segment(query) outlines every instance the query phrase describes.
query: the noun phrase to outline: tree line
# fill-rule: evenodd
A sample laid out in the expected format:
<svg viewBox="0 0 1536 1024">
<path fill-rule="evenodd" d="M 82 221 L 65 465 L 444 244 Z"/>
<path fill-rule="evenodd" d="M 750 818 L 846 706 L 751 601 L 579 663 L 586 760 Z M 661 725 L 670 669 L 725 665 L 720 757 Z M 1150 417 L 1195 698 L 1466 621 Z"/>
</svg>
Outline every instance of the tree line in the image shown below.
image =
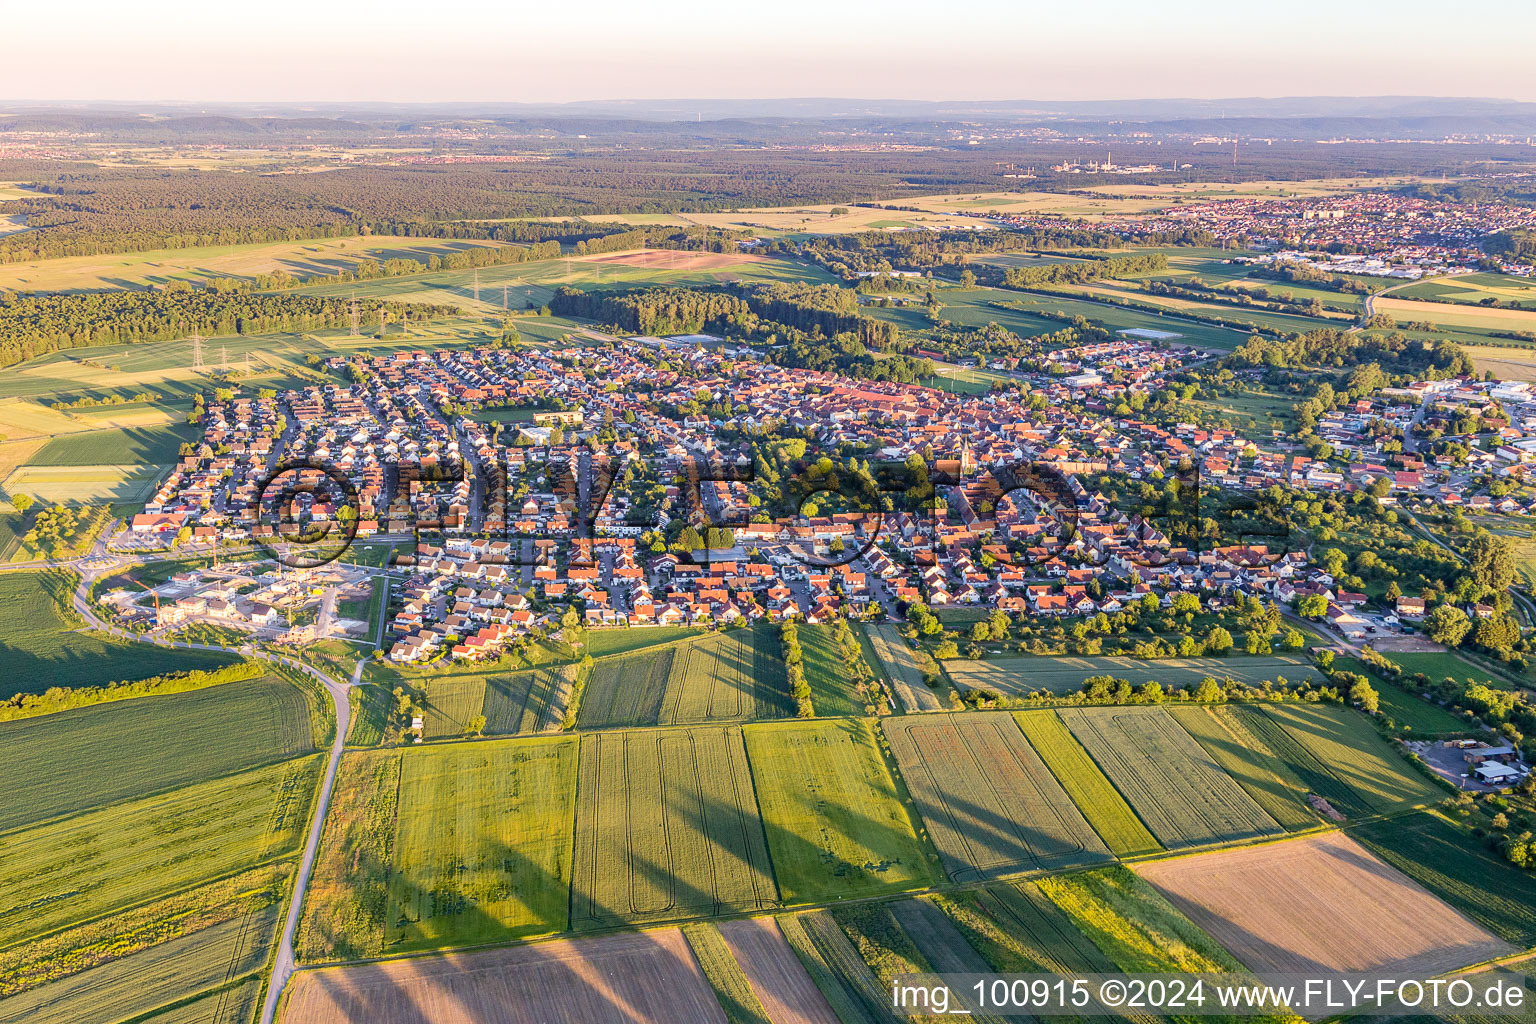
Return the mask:
<svg viewBox="0 0 1536 1024">
<path fill-rule="evenodd" d="M 266 294 L 224 294 L 211 290 L 125 291 L 70 294 L 26 294 L 0 293 L 0 366 L 8 366 L 63 348 L 162 341 L 184 338 L 193 333 L 216 335 L 300 332 L 343 326 L 350 322 L 350 305 L 347 299 L 304 295 Z M 383 306 L 393 320 L 407 315 L 415 321 L 459 314 L 457 307 L 419 303 L 381 302 L 374 300 L 367 307 L 370 312 Z"/>
</svg>

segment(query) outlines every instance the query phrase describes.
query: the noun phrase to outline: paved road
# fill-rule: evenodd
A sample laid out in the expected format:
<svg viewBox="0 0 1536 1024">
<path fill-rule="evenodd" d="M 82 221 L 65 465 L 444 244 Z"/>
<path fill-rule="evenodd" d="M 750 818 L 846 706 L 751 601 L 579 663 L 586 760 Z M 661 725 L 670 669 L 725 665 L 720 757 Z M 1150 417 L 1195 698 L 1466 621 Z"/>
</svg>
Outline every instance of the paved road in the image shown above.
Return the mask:
<svg viewBox="0 0 1536 1024">
<path fill-rule="evenodd" d="M 174 640 L 154 639 L 112 626 L 95 615 L 90 605 L 89 591 L 94 575 L 82 573 L 79 585 L 72 595 L 74 608 L 91 628 L 125 639 L 166 647 L 194 650 L 224 650 L 281 664 L 306 674 L 321 682 L 333 700 L 336 727 L 321 791 L 313 813 L 309 834 L 298 868 L 289 907 L 262 1014 L 262 1024 L 272 1024 L 280 997 L 294 969 L 293 941 L 302 907 L 302 902 L 318 847 L 350 721 L 349 687 L 359 684 L 364 662 L 359 661 L 348 683 L 340 683 L 328 674 L 285 655 L 256 650 Z"/>
</svg>

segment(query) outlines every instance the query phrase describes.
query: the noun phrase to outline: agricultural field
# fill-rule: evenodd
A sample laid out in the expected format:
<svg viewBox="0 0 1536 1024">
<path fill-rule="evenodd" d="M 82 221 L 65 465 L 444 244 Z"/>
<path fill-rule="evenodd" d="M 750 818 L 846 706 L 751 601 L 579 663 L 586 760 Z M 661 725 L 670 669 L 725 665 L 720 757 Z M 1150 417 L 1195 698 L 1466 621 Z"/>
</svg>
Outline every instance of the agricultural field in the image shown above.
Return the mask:
<svg viewBox="0 0 1536 1024">
<path fill-rule="evenodd" d="M 1205 750 L 1220 768 L 1233 778 L 1276 822 L 1289 831 L 1303 831 L 1317 827 L 1321 822 L 1319 814 L 1308 801 L 1309 788 L 1288 764 L 1256 738 L 1246 727 L 1238 708 L 1223 706 L 1182 706 L 1170 708 L 1169 713 Z"/>
<path fill-rule="evenodd" d="M 1375 299 L 1374 307 L 1377 312 L 1391 315 L 1401 323 L 1416 321 L 1435 323 L 1436 327 L 1478 332 L 1507 331 L 1536 331 L 1536 308 L 1509 309 L 1440 302 L 1426 302 L 1385 297 Z"/>
<path fill-rule="evenodd" d="M 779 902 L 740 727 L 721 727 L 592 733 L 581 737 L 570 926 L 577 929 L 769 909 Z"/>
<path fill-rule="evenodd" d="M 1162 708 L 1070 708 L 1058 712 L 1062 720 L 1133 807 L 1159 842 L 1169 849 L 1254 838 L 1280 831 L 1274 820 L 1216 764 L 1212 758 Z"/>
<path fill-rule="evenodd" d="M 567 922 L 577 743 L 573 738 L 559 737 L 456 744 L 405 752 L 400 768 L 398 805 L 389 877 L 384 949 L 393 952 L 474 944 L 564 931 Z"/>
<path fill-rule="evenodd" d="M 873 667 L 884 676 L 906 712 L 937 711 L 943 708 L 938 695 L 926 684 L 912 648 L 901 635 L 897 626 L 886 624 L 865 626 L 865 632 L 875 655 L 876 663 Z"/>
<path fill-rule="evenodd" d="M 660 725 L 677 725 L 783 717 L 794 713 L 776 630 L 763 624 L 683 644 L 675 648 L 673 663 L 659 717 Z"/>
<path fill-rule="evenodd" d="M 1179 342 L 1210 350 L 1229 351 L 1243 344 L 1249 334 L 1245 330 L 1214 325 L 1180 317 L 1175 310 L 1156 312 L 1119 306 L 1090 296 L 1001 289 L 976 289 L 977 300 L 1002 303 L 1019 314 L 1041 314 L 1059 329 L 1061 322 L 1048 314 L 1079 315 L 1112 331 L 1138 329 L 1177 333 Z"/>
<path fill-rule="evenodd" d="M 781 916 L 776 920 L 785 939 L 841 1022 L 845 1024 L 889 1024 L 895 1019 L 890 1012 L 889 997 L 830 913 L 822 910 L 802 914 Z"/>
<path fill-rule="evenodd" d="M 72 572 L 58 569 L 0 573 L 0 606 L 8 610 L 0 622 L 0 700 L 22 692 L 39 693 L 52 686 L 98 686 L 115 681 L 136 680 L 172 672 L 215 668 L 239 661 L 236 655 L 217 652 L 176 650 L 130 641 L 119 641 L 87 631 L 78 631 L 69 597 L 77 581 Z"/>
<path fill-rule="evenodd" d="M 556 731 L 562 726 L 570 683 L 574 682 L 576 665 L 548 666 L 516 671 L 471 664 L 453 666 L 425 678 L 423 705 L 423 737 L 428 740 L 460 737 L 469 732 L 472 718 L 484 716 L 486 735 L 506 735 Z"/>
<path fill-rule="evenodd" d="M 723 922 L 717 927 L 720 935 L 744 973 L 754 993 L 773 1024 L 839 1024 L 839 1019 L 788 944 L 778 925 L 772 918 L 761 917 Z"/>
<path fill-rule="evenodd" d="M 424 263 L 429 257 L 482 246 L 497 247 L 497 243 L 444 241 L 380 235 L 305 240 L 293 242 L 257 243 L 60 258 L 0 266 L 0 288 L 33 291 L 93 291 L 149 288 L 180 280 L 199 285 L 214 278 L 253 279 L 257 276 L 284 272 L 301 279 L 353 270 L 360 261 L 410 258 Z"/>
<path fill-rule="evenodd" d="M 1112 972 L 1116 967 L 1070 919 L 1031 882 L 997 883 L 984 888 L 934 896 L 932 901 L 948 915 L 965 940 L 983 956 L 992 971 L 1011 973 L 1035 973 Z"/>
<path fill-rule="evenodd" d="M 1490 297 L 1507 304 L 1516 303 L 1536 308 L 1536 280 L 1495 273 L 1474 273 L 1417 282 L 1409 286 L 1395 289 L 1394 294 L 1402 297 L 1444 303 L 1477 305 Z"/>
<path fill-rule="evenodd" d="M 773 1024 L 740 964 L 713 923 L 705 921 L 686 924 L 681 928 L 705 977 L 730 1024 Z"/>
<path fill-rule="evenodd" d="M 926 855 L 867 721 L 846 719 L 758 724 L 743 730 L 763 823 L 782 899 L 789 904 L 920 888 L 931 880 Z"/>
<path fill-rule="evenodd" d="M 596 660 L 576 718 L 579 728 L 590 729 L 630 725 L 674 725 L 784 717 L 793 712 L 788 692 L 788 682 L 774 630 L 762 625 L 643 649 Z"/>
<path fill-rule="evenodd" d="M 420 1024 L 427 1006 L 432 1024 L 526 1024 L 537 1021 L 580 1021 L 584 1024 L 629 1024 L 637 1020 L 671 1020 L 716 1024 L 728 1022 L 681 932 L 676 928 L 525 945 L 469 954 L 407 959 L 302 972 L 293 977 L 281 1024 Z"/>
<path fill-rule="evenodd" d="M 1014 717 L 1029 742 L 1110 850 L 1118 857 L 1131 857 L 1160 851 L 1162 847 L 1054 711 L 1015 712 Z"/>
<path fill-rule="evenodd" d="M 82 466 L 50 466 L 24 465 L 11 472 L 0 485 L 7 495 L 26 494 L 50 504 L 81 505 L 108 503 L 133 504 L 142 502 L 151 497 L 168 469 L 162 466 L 135 464 L 116 465 L 95 464 Z"/>
<path fill-rule="evenodd" d="M 806 680 L 811 689 L 812 704 L 818 717 L 863 716 L 865 708 L 863 700 L 856 692 L 848 676 L 848 670 L 834 640 L 833 627 L 829 625 L 811 624 L 798 626 L 798 634 L 802 647 Z"/>
<path fill-rule="evenodd" d="M 1234 678 L 1250 685 L 1282 676 L 1293 682 L 1318 675 L 1314 667 L 1303 656 L 1275 655 L 1150 660 L 1108 656 L 1026 656 L 978 661 L 950 660 L 943 666 L 956 687 L 963 690 L 981 689 L 1018 697 L 1036 693 L 1060 695 L 1079 691 L 1083 680 L 1100 674 L 1129 680 L 1134 686 L 1151 681 L 1161 682 L 1165 689 L 1195 685 L 1208 675 L 1217 679 Z"/>
<path fill-rule="evenodd" d="M 463 270 L 447 271 L 352 283 L 314 285 L 297 289 L 295 293 L 376 299 L 456 305 L 470 315 L 483 316 L 547 305 L 558 288 L 567 285 L 589 291 L 606 288 L 630 288 L 661 283 L 681 287 L 714 285 L 724 281 L 806 281 L 820 284 L 834 280 L 830 275 L 812 266 L 739 254 L 729 255 L 658 250 L 641 253 L 614 253 Z M 518 320 L 518 328 L 526 334 L 525 320 Z"/>
<path fill-rule="evenodd" d="M 1529 947 L 1536 939 L 1536 876 L 1514 867 L 1466 830 L 1431 811 L 1367 823 L 1349 833 L 1370 851 L 1502 939 L 1521 947 Z"/>
<path fill-rule="evenodd" d="M 1390 814 L 1439 801 L 1442 795 L 1431 782 L 1412 771 L 1405 760 L 1377 734 L 1365 718 L 1347 709 L 1305 705 L 1272 704 L 1262 707 L 1262 714 L 1284 731 L 1285 735 L 1349 791 L 1355 801 L 1369 809 L 1367 813 Z M 1276 747 L 1276 752 L 1290 761 L 1289 752 Z M 1273 732 L 1261 735 L 1266 742 L 1272 742 Z"/>
<path fill-rule="evenodd" d="M 1480 374 L 1492 372 L 1496 378 L 1506 380 L 1536 381 L 1536 348 L 1500 344 L 1496 341 L 1485 339 L 1487 343 L 1468 348 L 1468 353 L 1472 358 L 1475 370 Z"/>
<path fill-rule="evenodd" d="M 1083 866 L 1110 859 L 1110 852 L 1028 742 L 1011 715 L 994 713 L 889 719 L 882 723 L 893 753 L 952 881 L 964 883 L 1031 871 Z"/>
<path fill-rule="evenodd" d="M 46 466 L 151 465 L 168 467 L 176 461 L 180 445 L 201 436 L 195 427 L 164 425 L 147 427 L 123 427 L 66 434 L 52 440 L 27 462 L 29 466 L 40 467 Z"/>
<path fill-rule="evenodd" d="M 299 845 L 321 764 L 319 757 L 309 757 L 200 783 L 159 796 L 130 801 L 8 834 L 0 850 L 0 906 L 29 908 L 26 914 L 9 914 L 0 920 L 0 947 L 209 881 L 248 865 L 287 854 Z"/>
<path fill-rule="evenodd" d="M 1431 976 L 1512 952 L 1514 948 L 1465 917 L 1338 831 L 1282 842 L 1147 863 L 1135 870 L 1180 910 L 1250 968 L 1258 972 L 1307 973 L 1320 971 L 1379 972 L 1401 976 Z"/>
<path fill-rule="evenodd" d="M 269 678 L 238 681 L 178 694 L 134 698 L 0 724 L 0 742 L 8 753 L 0 768 L 0 789 L 8 795 L 0 810 L 0 832 L 123 800 L 127 800 L 308 753 L 313 747 L 305 694 L 283 679 Z"/>
<path fill-rule="evenodd" d="M 0 1023 L 9 1024 L 47 1019 L 82 1024 L 111 1024 L 145 1014 L 246 976 L 254 977 L 266 964 L 281 908 L 276 905 L 184 935 L 99 966 L 0 1000 Z M 248 1021 L 231 1013 L 255 1004 L 237 989 L 202 1000 L 200 1021 Z"/>
<path fill-rule="evenodd" d="M 1380 710 L 1392 719 L 1399 731 L 1421 737 L 1463 732 L 1468 728 L 1468 723 L 1444 708 L 1404 689 L 1379 676 L 1364 663 L 1356 659 L 1341 657 L 1335 659 L 1334 669 L 1359 673 L 1370 677 L 1378 693 Z"/>
<path fill-rule="evenodd" d="M 701 636 L 704 632 L 696 628 L 655 626 L 651 627 L 595 628 L 587 632 L 584 653 L 596 659 L 623 654 L 649 647 Z"/>
<path fill-rule="evenodd" d="M 1076 874 L 1043 877 L 1036 883 L 1040 891 L 1105 953 L 1119 969 L 1129 972 L 1180 972 L 1203 973 L 1242 970 L 1241 965 L 1215 939 L 1181 913 L 1151 885 L 1122 864 Z"/>
</svg>

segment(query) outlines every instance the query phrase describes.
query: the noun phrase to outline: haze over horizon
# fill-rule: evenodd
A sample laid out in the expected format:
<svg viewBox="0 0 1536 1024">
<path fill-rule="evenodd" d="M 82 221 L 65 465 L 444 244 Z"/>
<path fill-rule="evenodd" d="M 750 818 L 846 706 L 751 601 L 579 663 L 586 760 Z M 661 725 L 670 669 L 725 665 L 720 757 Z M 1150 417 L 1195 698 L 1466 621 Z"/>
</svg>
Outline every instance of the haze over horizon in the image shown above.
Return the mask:
<svg viewBox="0 0 1536 1024">
<path fill-rule="evenodd" d="M 1074 101 L 1124 97 L 1217 98 L 1228 96 L 1454 96 L 1536 101 L 1536 80 L 1523 49 L 1536 32 L 1536 13 L 1529 4 L 1500 0 L 1483 5 L 1478 19 L 1446 19 L 1429 3 L 1341 5 L 1302 0 L 1279 18 L 1261 8 L 1217 9 L 1183 0 L 1154 7 L 1111 0 L 1094 9 L 1091 23 L 1072 5 L 1017 5 L 988 0 L 950 18 L 912 2 L 838 6 L 788 0 L 772 11 L 728 10 L 690 0 L 666 0 L 640 8 L 605 0 L 584 6 L 579 22 L 561 7 L 513 8 L 472 0 L 440 14 L 397 1 L 326 6 L 276 0 L 256 14 L 173 0 L 129 7 L 87 0 L 62 34 L 56 9 L 17 7 L 6 14 L 11 45 L 0 71 L 0 102 L 139 100 L 149 102 L 556 102 L 697 97 L 839 97 L 953 101 L 969 97 Z"/>
</svg>

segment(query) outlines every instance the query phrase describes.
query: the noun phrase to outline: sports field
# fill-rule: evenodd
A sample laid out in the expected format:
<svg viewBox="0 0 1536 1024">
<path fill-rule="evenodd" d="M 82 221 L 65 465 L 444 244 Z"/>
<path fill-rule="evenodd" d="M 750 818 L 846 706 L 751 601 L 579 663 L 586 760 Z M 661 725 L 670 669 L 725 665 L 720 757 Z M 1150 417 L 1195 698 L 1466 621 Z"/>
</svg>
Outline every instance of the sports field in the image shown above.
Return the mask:
<svg viewBox="0 0 1536 1024">
<path fill-rule="evenodd" d="M 1065 694 L 1078 691 L 1084 679 L 1102 675 L 1123 678 L 1135 685 L 1156 680 L 1168 688 L 1194 685 L 1207 676 L 1219 679 L 1234 678 L 1249 685 L 1282 676 L 1293 682 L 1318 675 L 1308 660 L 1300 656 L 1275 655 L 1151 660 L 1116 657 L 1031 656 L 979 661 L 951 660 L 944 665 L 955 685 L 962 690 L 980 689 L 1020 696 L 1035 693 Z"/>
<path fill-rule="evenodd" d="M 313 749 L 308 708 L 304 695 L 285 680 L 270 678 L 238 681 L 185 693 L 131 699 L 0 724 L 0 742 L 8 753 L 0 768 L 0 788 L 8 795 L 0 810 L 0 832 L 127 799 L 131 799 L 307 753 Z"/>
<path fill-rule="evenodd" d="M 526 1024 L 537 1021 L 579 1021 L 583 1024 L 632 1024 L 636 1021 L 686 1021 L 701 1024 L 727 1024 L 727 1020 L 679 929 L 669 929 L 527 945 L 469 954 L 403 960 L 303 972 L 294 976 L 282 1024 L 421 1024 Z"/>
<path fill-rule="evenodd" d="M 1110 859 L 1109 851 L 1023 735 L 1013 717 L 1004 713 L 969 714 L 887 719 L 882 724 L 901 771 L 952 880 L 963 883 L 1032 871 L 1082 866 Z"/>
<path fill-rule="evenodd" d="M 1432 811 L 1366 823 L 1350 833 L 1370 850 L 1446 902 L 1508 942 L 1527 948 L 1536 940 L 1536 875 L 1518 868 L 1487 847 L 1486 843 Z"/>
<path fill-rule="evenodd" d="M 593 733 L 581 737 L 570 923 L 576 929 L 768 909 L 779 904 L 740 727 L 720 727 Z"/>
<path fill-rule="evenodd" d="M 788 681 L 775 631 L 764 624 L 599 659 L 585 688 L 576 721 L 584 729 L 653 724 L 676 725 L 786 717 L 794 712 L 788 691 Z"/>
<path fill-rule="evenodd" d="M 757 724 L 743 730 L 779 890 L 786 905 L 922 887 L 930 882 L 930 871 L 910 815 L 901 803 L 868 721 L 843 719 Z"/>
<path fill-rule="evenodd" d="M 8 834 L 0 849 L 0 906 L 29 909 L 0 918 L 0 947 L 221 877 L 243 867 L 296 850 L 305 825 L 321 762 L 317 756 L 273 765 L 98 810 Z"/>
<path fill-rule="evenodd" d="M 1280 831 L 1270 816 L 1213 762 L 1212 758 L 1161 708 L 1074 708 L 1060 710 L 1059 716 L 1128 801 L 1161 844 L 1170 849 L 1251 838 Z"/>
<path fill-rule="evenodd" d="M 876 668 L 882 671 L 893 691 L 907 712 L 936 711 L 943 707 L 937 695 L 926 685 L 912 649 L 895 625 L 869 625 L 865 630 L 878 663 Z"/>
<path fill-rule="evenodd" d="M 537 738 L 458 744 L 407 751 L 401 762 L 393 853 L 390 865 L 384 948 L 389 952 L 472 944 L 564 931 L 567 920 L 577 741 L 570 737 Z"/>
<path fill-rule="evenodd" d="M 22 692 L 39 693 L 52 686 L 94 686 L 122 680 L 138 680 L 169 672 L 212 668 L 237 662 L 237 656 L 218 652 L 174 650 L 137 642 L 113 640 L 89 631 L 80 631 L 72 612 L 66 612 L 77 578 L 65 569 L 8 572 L 0 575 L 0 605 L 8 613 L 0 618 L 0 699 Z"/>
<path fill-rule="evenodd" d="M 1304 974 L 1312 972 L 1378 972 L 1401 977 L 1428 977 L 1515 951 L 1513 947 L 1465 917 L 1338 831 L 1321 835 L 1140 865 L 1136 870 L 1178 908 L 1254 971 Z"/>
<path fill-rule="evenodd" d="M 1161 851 L 1161 846 L 1064 723 L 1055 711 L 1017 712 L 1014 716 L 1029 742 L 1107 846 L 1116 856 L 1127 857 Z"/>
</svg>

